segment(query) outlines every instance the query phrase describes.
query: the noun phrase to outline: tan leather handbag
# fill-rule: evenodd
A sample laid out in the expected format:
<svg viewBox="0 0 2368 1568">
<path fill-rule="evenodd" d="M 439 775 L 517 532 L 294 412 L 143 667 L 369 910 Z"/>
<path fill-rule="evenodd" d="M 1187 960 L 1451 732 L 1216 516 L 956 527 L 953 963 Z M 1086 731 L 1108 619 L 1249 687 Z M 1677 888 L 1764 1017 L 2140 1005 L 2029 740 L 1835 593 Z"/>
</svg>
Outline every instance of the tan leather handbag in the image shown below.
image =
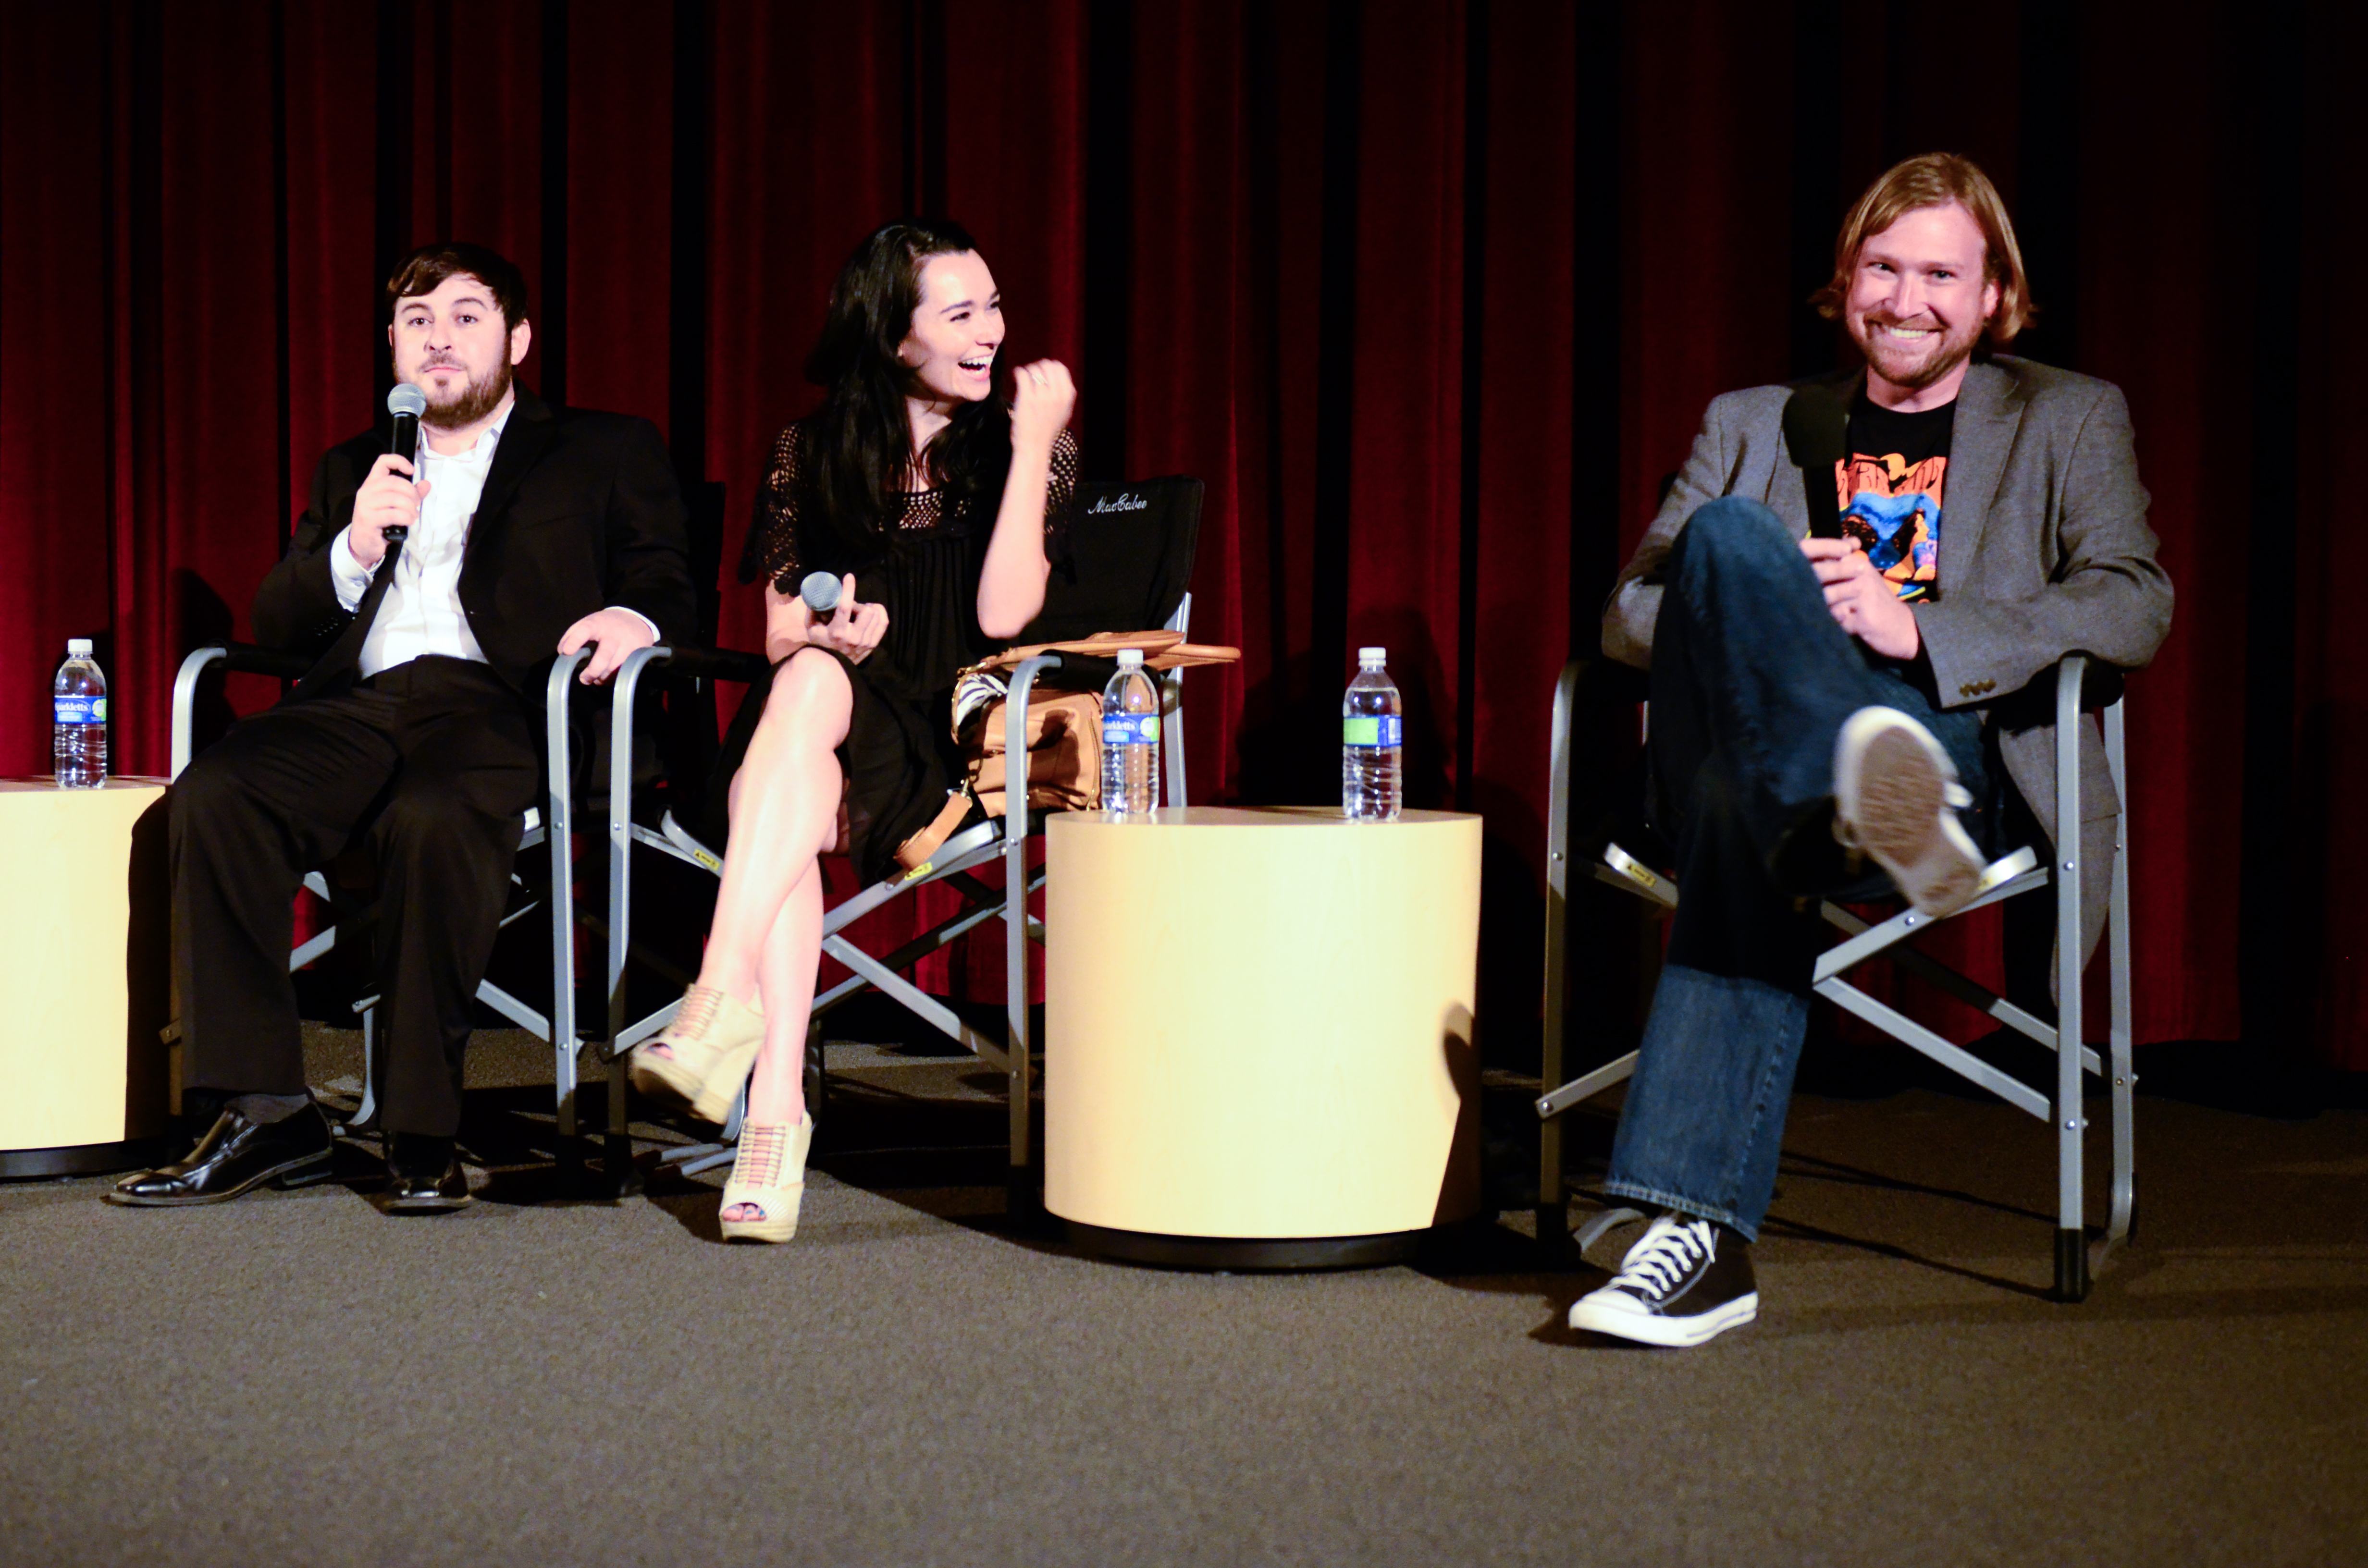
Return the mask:
<svg viewBox="0 0 2368 1568">
<path fill-rule="evenodd" d="M 1028 804 L 1034 810 L 1090 810 L 1099 807 L 1101 763 L 1099 693 L 1038 689 L 1030 693 L 1026 737 Z M 996 699 L 957 736 L 970 760 L 964 788 L 952 792 L 938 817 L 898 846 L 894 858 L 911 875 L 925 871 L 937 849 L 959 828 L 974 800 L 990 818 L 1007 814 L 1009 782 L 1008 702 Z M 1156 670 L 1237 662 L 1238 648 L 1186 643 L 1178 631 L 1102 632 L 1087 639 L 1008 649 L 962 674 L 1011 671 L 1027 659 L 1050 651 L 1108 659 L 1129 647 L 1144 650 L 1146 667 Z"/>
<path fill-rule="evenodd" d="M 1099 807 L 1101 767 L 1100 699 L 1097 693 L 1040 690 L 1031 694 L 1025 743 L 1030 805 L 1044 810 L 1086 810 Z M 1160 670 L 1238 661 L 1237 648 L 1186 643 L 1178 631 L 1100 632 L 1090 638 L 1007 649 L 974 667 L 986 673 L 1009 670 L 1043 653 L 1064 653 L 1110 660 L 1127 648 L 1143 650 L 1146 668 Z M 1008 703 L 996 700 L 988 707 L 975 744 L 962 735 L 970 758 L 970 790 L 990 816 L 1006 814 L 1008 765 Z"/>
<path fill-rule="evenodd" d="M 1101 765 L 1100 698 L 1097 693 L 1037 691 L 1030 694 L 1025 743 L 1029 805 L 1035 810 L 1089 810 L 1099 806 Z M 1008 702 L 992 702 L 978 727 L 977 743 L 969 751 L 968 790 L 990 817 L 1007 814 L 1009 765 Z"/>
</svg>

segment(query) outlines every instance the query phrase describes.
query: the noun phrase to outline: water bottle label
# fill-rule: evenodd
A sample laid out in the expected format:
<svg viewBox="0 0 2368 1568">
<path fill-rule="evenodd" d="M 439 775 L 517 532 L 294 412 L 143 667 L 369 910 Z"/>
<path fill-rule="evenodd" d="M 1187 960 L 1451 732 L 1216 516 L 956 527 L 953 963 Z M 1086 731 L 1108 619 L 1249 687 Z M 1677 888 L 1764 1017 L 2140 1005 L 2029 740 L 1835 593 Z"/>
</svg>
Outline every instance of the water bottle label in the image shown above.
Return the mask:
<svg viewBox="0 0 2368 1568">
<path fill-rule="evenodd" d="M 53 699 L 54 722 L 60 725 L 83 725 L 106 722 L 106 698 L 86 696 L 54 696 Z"/>
<path fill-rule="evenodd" d="M 1107 714 L 1102 721 L 1102 734 L 1104 746 L 1136 745 L 1153 745 L 1159 742 L 1159 715 L 1155 713 L 1129 714 Z"/>
<path fill-rule="evenodd" d="M 1397 747 L 1402 745 L 1403 719 L 1399 714 L 1343 718 L 1343 744 L 1349 746 L 1363 747 Z"/>
</svg>

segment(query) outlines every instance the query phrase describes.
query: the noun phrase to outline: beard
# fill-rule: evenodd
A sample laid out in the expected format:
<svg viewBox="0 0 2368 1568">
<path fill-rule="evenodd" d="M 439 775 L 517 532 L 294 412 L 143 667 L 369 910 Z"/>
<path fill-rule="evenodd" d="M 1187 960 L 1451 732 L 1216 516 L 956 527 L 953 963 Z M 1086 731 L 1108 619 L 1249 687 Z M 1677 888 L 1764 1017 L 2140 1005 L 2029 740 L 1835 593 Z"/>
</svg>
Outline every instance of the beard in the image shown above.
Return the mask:
<svg viewBox="0 0 2368 1568">
<path fill-rule="evenodd" d="M 1889 319 L 1853 318 L 1850 335 L 1872 369 L 1888 383 L 1917 392 L 1944 380 L 1970 358 L 1987 323 L 1978 320 L 1956 330 L 1938 330 L 1918 347 L 1907 347 L 1884 337 L 1881 328 L 1900 324 Z"/>
<path fill-rule="evenodd" d="M 484 376 L 472 379 L 439 402 L 432 392 L 424 420 L 440 428 L 459 430 L 492 414 L 512 389 L 513 369 L 506 358 Z M 421 370 L 422 378 L 434 366 Z"/>
</svg>

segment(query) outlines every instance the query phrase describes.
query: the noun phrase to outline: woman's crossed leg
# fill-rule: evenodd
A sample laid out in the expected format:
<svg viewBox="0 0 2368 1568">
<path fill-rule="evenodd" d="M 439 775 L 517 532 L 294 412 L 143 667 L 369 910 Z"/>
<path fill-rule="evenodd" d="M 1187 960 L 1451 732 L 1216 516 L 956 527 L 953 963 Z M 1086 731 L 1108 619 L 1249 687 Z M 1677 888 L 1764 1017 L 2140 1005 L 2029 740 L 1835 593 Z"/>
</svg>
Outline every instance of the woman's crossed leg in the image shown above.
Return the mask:
<svg viewBox="0 0 2368 1568">
<path fill-rule="evenodd" d="M 749 1096 L 734 1171 L 722 1216 L 726 1232 L 785 1239 L 795 1221 L 793 1181 L 800 1178 L 811 1130 L 801 1085 L 807 1025 L 818 969 L 823 923 L 822 878 L 817 858 L 837 846 L 844 783 L 837 751 L 847 736 L 854 699 L 848 676 L 838 661 L 819 648 L 797 652 L 778 669 L 747 752 L 729 788 L 730 845 L 700 974 L 684 1009 L 703 1004 L 702 1032 L 712 1018 L 749 1034 L 762 1025 L 752 1070 L 746 1049 L 723 1049 L 696 1060 L 704 1075 L 693 1103 L 706 1112 L 728 1106 L 745 1074 Z M 695 1065 L 688 1040 L 670 1040 L 671 1028 L 642 1050 L 659 1062 Z M 681 1088 L 678 1074 L 655 1074 Z"/>
</svg>

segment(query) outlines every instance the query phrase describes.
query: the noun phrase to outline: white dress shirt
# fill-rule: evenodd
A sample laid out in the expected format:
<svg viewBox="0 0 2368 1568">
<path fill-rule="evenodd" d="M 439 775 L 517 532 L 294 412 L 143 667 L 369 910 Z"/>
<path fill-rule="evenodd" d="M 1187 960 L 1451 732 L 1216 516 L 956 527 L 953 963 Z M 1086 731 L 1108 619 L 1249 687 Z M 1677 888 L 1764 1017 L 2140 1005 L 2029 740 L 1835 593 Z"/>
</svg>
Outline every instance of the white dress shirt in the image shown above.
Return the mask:
<svg viewBox="0 0 2368 1568">
<path fill-rule="evenodd" d="M 468 622 L 458 591 L 467 539 L 499 440 L 516 406 L 512 402 L 468 450 L 439 454 L 422 444 L 419 477 L 431 486 L 408 535 L 359 656 L 359 675 L 365 678 L 424 655 L 438 654 L 486 664 L 486 658 Z M 331 548 L 331 574 L 341 608 L 356 610 L 371 580 L 373 570 L 360 562 L 350 548 L 347 529 L 339 532 Z M 628 610 L 649 626 L 655 639 L 658 631 L 646 616 Z"/>
</svg>

